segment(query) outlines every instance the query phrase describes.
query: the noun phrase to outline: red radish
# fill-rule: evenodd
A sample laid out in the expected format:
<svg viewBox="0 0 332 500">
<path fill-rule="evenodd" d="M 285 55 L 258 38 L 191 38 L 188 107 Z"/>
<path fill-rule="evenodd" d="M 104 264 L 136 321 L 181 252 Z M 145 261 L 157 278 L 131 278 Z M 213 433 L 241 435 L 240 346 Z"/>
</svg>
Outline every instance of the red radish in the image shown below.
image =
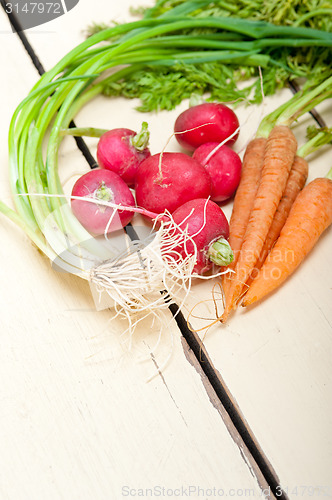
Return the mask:
<svg viewBox="0 0 332 500">
<path fill-rule="evenodd" d="M 143 160 L 151 155 L 149 148 L 148 150 L 149 133 L 147 129 L 147 123 L 143 122 L 141 131 L 137 134 L 132 130 L 124 128 L 119 128 L 111 130 L 102 135 L 98 143 L 97 150 L 97 159 L 100 167 L 110 170 L 116 173 L 130 186 L 134 186 L 136 173 L 138 166 Z"/>
<path fill-rule="evenodd" d="M 234 133 L 233 137 L 227 141 L 227 144 L 233 144 L 236 140 L 239 132 L 235 133 L 239 126 L 239 122 L 234 112 L 229 108 L 223 104 L 219 103 L 204 103 L 189 108 L 180 114 L 176 120 L 174 128 L 175 136 L 180 145 L 186 149 L 192 151 L 202 144 L 209 142 L 223 142 Z"/>
<path fill-rule="evenodd" d="M 79 178 L 76 182 L 72 190 L 72 196 L 79 197 L 87 197 L 116 204 L 120 204 L 126 207 L 135 207 L 134 197 L 126 184 L 116 173 L 101 169 L 97 169 L 88 172 Z M 116 209 L 92 202 L 72 199 L 71 203 L 72 211 L 82 225 L 91 233 L 95 235 L 99 235 L 104 234 L 105 230 L 112 232 L 118 230 L 128 224 L 132 219 L 134 212 L 122 210 L 118 210 L 110 224 L 109 222 Z"/>
<path fill-rule="evenodd" d="M 210 142 L 201 145 L 194 152 L 193 157 L 205 167 L 211 178 L 211 200 L 217 202 L 221 202 L 226 200 L 234 194 L 240 182 L 242 163 L 239 155 L 226 145 L 220 146 L 213 155 L 212 152 L 218 147 L 219 143 Z"/>
<path fill-rule="evenodd" d="M 187 239 L 183 245 L 172 250 L 178 252 L 185 258 L 186 255 L 195 254 L 195 245 L 197 250 L 197 260 L 194 268 L 194 272 L 201 274 L 211 268 L 213 262 L 221 266 L 228 265 L 233 259 L 233 254 L 231 248 L 226 240 L 229 235 L 229 227 L 228 222 L 221 208 L 215 203 L 210 200 L 204 199 L 195 199 L 189 201 L 178 208 L 172 215 L 174 222 L 179 226 L 182 231 L 187 231 L 188 235 L 192 239 Z"/>
<path fill-rule="evenodd" d="M 157 154 L 148 158 L 141 163 L 138 169 L 136 177 L 136 199 L 137 205 L 155 213 L 162 213 L 166 209 L 171 213 L 184 203 L 195 198 L 209 198 L 211 190 L 211 181 L 209 175 L 203 166 L 189 156 L 183 153 L 170 153 Z"/>
</svg>

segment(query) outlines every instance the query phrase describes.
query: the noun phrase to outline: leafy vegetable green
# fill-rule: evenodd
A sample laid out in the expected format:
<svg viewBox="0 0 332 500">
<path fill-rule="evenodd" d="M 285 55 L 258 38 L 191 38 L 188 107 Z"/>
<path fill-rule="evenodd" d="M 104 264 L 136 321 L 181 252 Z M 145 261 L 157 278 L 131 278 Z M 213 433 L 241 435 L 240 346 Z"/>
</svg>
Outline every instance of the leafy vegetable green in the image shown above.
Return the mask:
<svg viewBox="0 0 332 500">
<path fill-rule="evenodd" d="M 202 6 L 193 11 L 191 15 L 199 17 L 220 16 L 225 17 L 229 16 L 268 22 L 278 25 L 303 26 L 328 31 L 332 31 L 331 2 L 327 0 L 271 0 L 267 2 L 266 0 L 234 0 L 231 2 L 223 1 L 201 2 Z M 172 9 L 186 3 L 186 0 L 158 0 L 154 8 L 147 8 L 143 11 L 145 16 L 156 17 L 163 15 Z M 142 13 L 142 10 L 136 10 L 136 14 Z"/>
<path fill-rule="evenodd" d="M 262 98 L 261 85 L 259 77 L 258 66 L 262 67 L 263 89 L 265 95 L 272 95 L 289 81 L 299 77 L 310 80 L 314 83 L 322 81 L 321 75 L 328 77 L 331 72 L 332 8 L 329 0 L 272 0 L 268 3 L 264 0 L 237 0 L 233 2 L 200 0 L 158 0 L 153 8 L 136 8 L 135 15 L 141 15 L 145 20 L 159 19 L 168 20 L 175 16 L 183 16 L 187 19 L 202 20 L 201 24 L 192 25 L 165 36 L 161 35 L 149 41 L 149 50 L 160 54 L 160 62 L 141 66 L 138 71 L 131 72 L 123 79 L 106 84 L 103 91 L 105 95 L 112 96 L 122 95 L 129 98 L 140 98 L 141 104 L 137 107 L 141 111 L 154 111 L 160 109 L 172 109 L 184 99 L 196 94 L 206 96 L 206 100 L 234 102 L 260 103 Z M 192 56 L 191 60 L 177 59 L 178 52 L 183 46 L 194 52 L 194 48 L 201 47 L 201 53 L 199 57 Z M 298 32 L 299 27 L 320 30 L 326 41 L 325 46 L 320 39 L 315 42 L 303 32 Z M 219 27 L 202 23 L 210 19 L 225 19 L 224 24 Z M 225 54 L 228 49 L 232 51 L 243 51 L 243 57 L 232 59 Z M 224 58 L 213 59 L 211 53 L 213 49 L 225 51 Z M 172 64 L 162 51 L 173 47 Z M 95 33 L 104 27 L 90 26 L 89 33 Z M 245 20 L 252 20 L 252 25 L 244 24 Z M 285 30 L 276 31 L 278 26 L 289 29 Z M 204 50 L 206 54 L 206 60 L 202 60 Z M 247 84 L 238 84 L 248 80 Z"/>
<path fill-rule="evenodd" d="M 168 110 L 174 109 L 183 99 L 190 98 L 193 94 L 201 95 L 208 93 L 207 101 L 218 101 L 238 103 L 245 101 L 252 103 L 261 102 L 261 87 L 258 79 L 241 88 L 237 87 L 237 83 L 256 76 L 258 68 L 250 67 L 239 68 L 232 65 L 221 64 L 219 61 L 194 65 L 188 64 L 177 64 L 172 67 L 167 66 L 155 67 L 147 66 L 139 71 L 131 74 L 124 80 L 110 83 L 104 87 L 103 93 L 108 96 L 122 96 L 130 98 L 140 97 L 141 103 L 137 108 L 141 112 L 157 111 L 161 109 Z M 285 81 L 289 75 L 284 68 L 272 66 L 266 75 L 263 70 L 264 80 L 264 95 L 271 95 L 284 86 Z M 249 99 L 249 95 L 254 92 L 253 98 Z"/>
</svg>

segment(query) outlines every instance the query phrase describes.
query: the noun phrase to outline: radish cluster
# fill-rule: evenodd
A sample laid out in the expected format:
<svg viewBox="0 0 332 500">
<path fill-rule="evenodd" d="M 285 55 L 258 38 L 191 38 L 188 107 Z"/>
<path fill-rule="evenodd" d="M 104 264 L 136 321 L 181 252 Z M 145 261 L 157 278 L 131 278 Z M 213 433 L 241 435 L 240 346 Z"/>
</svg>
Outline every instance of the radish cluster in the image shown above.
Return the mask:
<svg viewBox="0 0 332 500">
<path fill-rule="evenodd" d="M 213 263 L 224 266 L 229 264 L 233 258 L 232 252 L 227 242 L 229 231 L 228 222 L 222 210 L 217 204 L 232 197 L 240 181 L 241 169 L 241 159 L 230 147 L 236 140 L 239 130 L 239 122 L 234 112 L 225 105 L 218 103 L 205 103 L 190 108 L 179 115 L 174 125 L 174 132 L 177 142 L 189 152 L 163 152 L 151 155 L 148 145 L 149 133 L 145 122 L 138 134 L 129 129 L 112 129 L 101 136 L 97 148 L 97 157 L 100 168 L 83 175 L 75 184 L 72 191 L 72 211 L 84 227 L 93 235 L 105 234 L 115 231 L 128 224 L 136 211 L 161 223 L 171 219 L 176 228 L 176 232 L 183 233 L 184 237 L 181 243 L 170 249 L 170 256 L 180 256 L 184 259 L 189 255 L 195 255 L 194 273 L 201 274 L 210 269 Z M 135 189 L 136 205 L 131 189 Z"/>
</svg>

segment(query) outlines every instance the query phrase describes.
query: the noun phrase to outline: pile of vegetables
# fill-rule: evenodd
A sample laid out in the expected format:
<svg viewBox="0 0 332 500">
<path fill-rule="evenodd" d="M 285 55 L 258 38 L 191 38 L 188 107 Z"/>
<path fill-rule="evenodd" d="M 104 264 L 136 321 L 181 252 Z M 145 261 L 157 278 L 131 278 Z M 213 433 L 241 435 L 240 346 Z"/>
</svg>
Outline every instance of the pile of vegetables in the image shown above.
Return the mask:
<svg viewBox="0 0 332 500">
<path fill-rule="evenodd" d="M 332 222 L 332 170 L 323 178 L 314 180 L 304 188 L 308 173 L 308 164 L 303 158 L 331 140 L 332 136 L 330 128 L 321 131 L 299 149 L 294 134 L 288 126 L 316 103 L 332 96 L 332 76 L 314 89 L 307 89 L 304 95 L 299 94 L 268 116 L 262 121 L 254 139 L 249 143 L 244 157 L 242 177 L 235 198 L 230 223 L 230 235 L 229 240 L 234 253 L 234 259 L 229 268 L 234 272 L 223 278 L 223 287 L 225 298 L 225 309 L 221 319 L 225 323 L 231 311 L 240 303 L 247 306 L 261 299 L 276 288 L 291 275 L 309 252 L 323 232 Z"/>
<path fill-rule="evenodd" d="M 220 265 L 228 265 L 234 257 L 226 239 L 229 233 L 228 222 L 221 208 L 212 201 L 216 199 L 229 199 L 237 188 L 240 179 L 241 161 L 238 155 L 224 143 L 233 144 L 238 135 L 239 123 L 235 113 L 225 105 L 218 103 L 204 103 L 190 108 L 179 115 L 174 125 L 175 135 L 179 143 L 194 152 L 193 156 L 180 152 L 162 152 L 151 156 L 148 146 L 149 133 L 146 122 L 143 122 L 142 131 L 138 134 L 128 129 L 116 129 L 105 131 L 101 129 L 85 128 L 63 130 L 63 133 L 97 136 L 101 135 L 97 147 L 97 155 L 100 168 L 86 173 L 77 180 L 72 190 L 72 197 L 71 207 L 74 214 L 84 227 L 93 235 L 106 235 L 127 225 L 137 211 L 157 224 L 170 220 L 175 224 L 175 234 L 183 233 L 183 243 L 177 242 L 176 247 L 168 249 L 168 257 L 176 261 L 179 254 L 184 260 L 190 255 L 197 255 L 192 272 L 200 274 L 210 269 L 213 263 Z M 134 188 L 136 203 L 139 208 L 134 208 L 135 202 L 129 187 Z M 143 144 L 139 139 L 143 134 L 145 138 Z"/>
<path fill-rule="evenodd" d="M 219 237 L 206 221 L 219 219 L 219 234 L 228 238 L 228 227 L 221 210 L 209 197 L 219 201 L 230 196 L 239 181 L 239 164 L 234 170 L 234 182 L 223 192 L 226 183 L 214 175 L 216 156 L 228 154 L 224 141 L 236 139 L 237 130 L 227 131 L 224 136 L 210 136 L 209 145 L 195 142 L 192 147 L 204 147 L 203 152 L 196 149 L 194 158 L 182 153 L 173 153 L 188 164 L 187 172 L 194 172 L 197 191 L 172 203 L 164 196 L 158 196 L 158 190 L 168 183 L 176 189 L 179 182 L 164 182 L 173 174 L 179 158 L 164 152 L 150 157 L 145 141 L 146 129 L 137 135 L 128 129 L 120 131 L 127 139 L 127 155 L 135 141 L 145 159 L 138 165 L 133 163 L 125 174 L 117 162 L 108 167 L 101 143 L 98 159 L 104 169 L 92 193 L 99 192 L 96 200 L 86 188 L 87 179 L 93 183 L 101 171 L 89 173 L 75 185 L 70 205 L 64 194 L 58 174 L 58 157 L 60 145 L 78 111 L 88 102 L 100 93 L 116 95 L 137 96 L 131 89 L 137 88 L 145 110 L 172 107 L 197 89 L 197 83 L 202 82 L 200 93 L 209 90 L 214 101 L 225 89 L 229 96 L 247 98 L 252 90 L 252 85 L 241 91 L 235 87 L 237 80 L 257 74 L 258 66 L 263 68 L 264 88 L 277 78 L 277 70 L 283 71 L 287 77 L 310 76 L 310 86 L 317 89 L 310 100 L 300 102 L 299 108 L 303 113 L 328 95 L 327 87 L 317 87 L 317 81 L 327 81 L 326 76 L 330 73 L 328 59 L 331 55 L 332 37 L 329 32 L 300 26 L 279 26 L 258 20 L 241 19 L 220 14 L 221 2 L 209 2 L 205 0 L 179 1 L 171 8 L 162 0 L 140 20 L 99 31 L 71 51 L 49 71 L 44 74 L 14 112 L 10 126 L 9 139 L 10 181 L 15 205 L 15 211 L 0 201 L 0 211 L 22 228 L 42 252 L 59 267 L 92 283 L 99 292 L 106 292 L 114 302 L 117 313 L 125 315 L 131 325 L 133 311 L 149 314 L 168 306 L 164 299 L 175 300 L 182 289 L 189 293 L 192 278 L 206 269 L 206 246 Z M 119 257 L 107 243 L 109 230 L 115 231 L 129 222 L 136 211 L 156 220 L 155 230 L 146 242 L 136 242 Z M 175 133 L 185 142 L 192 135 L 197 138 L 201 135 L 200 124 L 176 123 Z M 231 261 L 229 248 L 222 239 L 211 251 L 211 259 L 225 266 Z M 297 46 L 318 61 L 314 72 L 307 62 L 302 65 L 291 58 Z M 226 303 L 226 315 L 231 310 L 241 294 L 240 287 L 233 278 L 229 286 L 231 300 Z M 136 84 L 144 76 L 154 96 L 167 94 L 168 105 L 151 101 L 151 94 Z M 296 145 L 293 140 L 292 151 L 277 199 L 281 199 L 289 171 L 294 160 Z M 197 82 L 187 90 L 182 87 L 178 71 Z M 97 209 L 101 217 L 95 225 L 86 225 L 86 210 L 90 210 L 90 220 Z M 249 148 L 258 158 L 263 154 L 257 139 Z M 154 86 L 154 77 L 163 83 L 163 93 Z M 137 208 L 129 188 L 135 183 Z M 171 92 L 162 78 L 172 79 Z M 216 177 L 215 190 L 211 192 L 211 177 Z M 119 135 L 112 133 L 113 149 Z M 220 254 L 227 255 L 228 261 L 219 261 Z M 270 87 L 274 91 L 285 78 Z M 101 238 L 92 238 L 90 233 L 105 236 Z M 247 270 L 246 279 L 251 279 L 251 270 Z M 245 164 L 251 165 L 252 160 L 245 159 Z M 198 222 L 191 224 L 193 214 Z M 234 73 L 234 67 L 239 67 L 239 74 Z M 117 179 L 119 173 L 127 178 Z"/>
</svg>

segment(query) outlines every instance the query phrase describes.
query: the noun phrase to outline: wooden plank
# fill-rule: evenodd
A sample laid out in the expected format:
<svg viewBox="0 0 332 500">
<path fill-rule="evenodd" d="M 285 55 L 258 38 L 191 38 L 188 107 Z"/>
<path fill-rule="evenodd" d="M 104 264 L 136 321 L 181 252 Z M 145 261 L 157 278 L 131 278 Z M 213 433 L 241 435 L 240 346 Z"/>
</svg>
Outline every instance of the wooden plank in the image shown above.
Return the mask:
<svg viewBox="0 0 332 500">
<path fill-rule="evenodd" d="M 38 498 L 56 499 L 121 498 L 131 489 L 130 496 L 139 495 L 141 490 L 167 488 L 176 495 L 178 491 L 198 496 L 200 487 L 207 496 L 213 488 L 231 494 L 258 496 L 266 485 L 258 471 L 251 465 L 241 441 L 232 436 L 220 418 L 220 413 L 213 408 L 201 382 L 201 375 L 185 360 L 179 332 L 168 313 L 165 318 L 165 328 L 160 346 L 150 353 L 158 339 L 158 331 L 145 322 L 136 333 L 132 348 L 128 349 L 128 339 L 121 335 L 126 325 L 119 320 L 111 320 L 109 311 L 96 312 L 88 285 L 79 279 L 53 270 L 47 260 L 40 255 L 23 234 L 1 216 L 1 273 L 2 293 L 0 322 L 2 335 L 2 348 L 0 352 L 0 375 L 3 382 L 1 389 L 0 440 L 3 452 L 0 459 L 0 497 L 28 500 Z M 7 78 L 1 80 L 2 109 L 0 141 L 5 146 L 9 119 L 15 107 L 36 80 L 33 68 L 16 36 L 8 32 L 6 36 L 6 53 L 1 52 L 1 67 L 6 68 Z M 63 149 L 65 172 L 86 167 L 70 141 Z M 1 173 L 0 197 L 9 201 L 7 168 L 2 168 Z M 53 37 L 49 52 L 55 60 L 64 35 L 60 28 L 57 33 L 58 45 Z M 0 11 L 0 29 L 2 37 L 8 26 L 4 13 Z M 157 371 L 171 353 L 171 369 Z M 86 10 L 76 10 L 75 25 L 80 26 L 84 24 L 80 17 Z M 2 165 L 8 165 L 7 151 L 4 146 L 0 151 Z M 154 374 L 158 375 L 148 385 L 145 380 Z M 118 115 L 123 114 L 122 100 L 118 108 Z M 45 47 L 46 34 L 39 44 Z"/>
</svg>

